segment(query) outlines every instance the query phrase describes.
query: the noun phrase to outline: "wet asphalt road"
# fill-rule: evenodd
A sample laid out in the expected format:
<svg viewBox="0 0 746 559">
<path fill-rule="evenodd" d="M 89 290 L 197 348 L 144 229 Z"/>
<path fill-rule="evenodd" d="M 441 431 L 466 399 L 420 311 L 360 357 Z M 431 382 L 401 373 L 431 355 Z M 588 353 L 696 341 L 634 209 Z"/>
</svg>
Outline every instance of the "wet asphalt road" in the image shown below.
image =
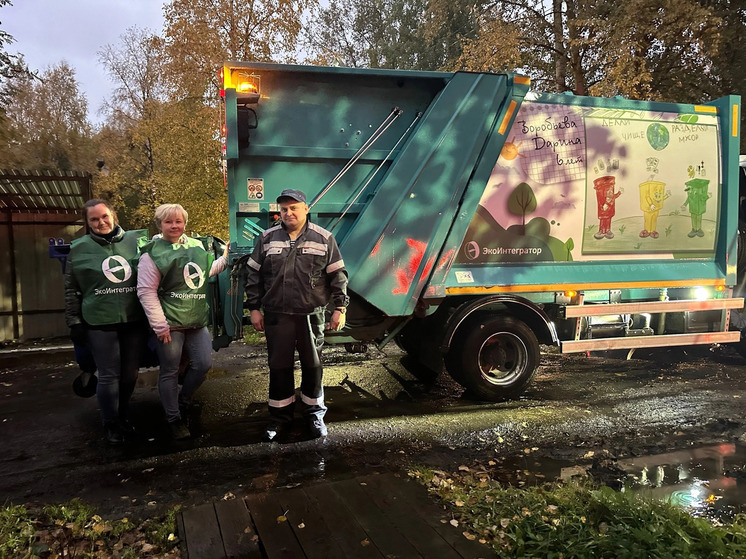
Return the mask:
<svg viewBox="0 0 746 559">
<path fill-rule="evenodd" d="M 618 458 L 675 450 L 702 444 L 736 441 L 746 430 L 746 360 L 729 348 L 674 348 L 636 353 L 630 361 L 621 356 L 563 356 L 550 352 L 523 398 L 501 403 L 475 402 L 445 374 L 437 376 L 419 368 L 393 346 L 361 356 L 346 353 L 342 348 L 330 348 L 324 353 L 329 432 L 327 440 L 308 440 L 300 420 L 288 438 L 278 443 L 260 442 L 266 416 L 267 379 L 264 348 L 235 343 L 215 354 L 214 368 L 197 395 L 202 410 L 193 418 L 195 439 L 177 444 L 168 438 L 157 394 L 155 370 L 142 370 L 132 405 L 133 421 L 141 437 L 123 447 L 111 448 L 103 440 L 95 398 L 83 399 L 74 395 L 70 386 L 78 371 L 69 348 L 32 354 L 0 353 L 0 493 L 5 503 L 59 503 L 78 497 L 97 506 L 101 515 L 139 517 L 160 513 L 177 503 L 189 506 L 220 497 L 378 471 L 405 471 L 409 466 L 423 465 L 446 470 L 477 461 L 548 462 L 582 463 L 586 455 L 605 451 Z"/>
</svg>

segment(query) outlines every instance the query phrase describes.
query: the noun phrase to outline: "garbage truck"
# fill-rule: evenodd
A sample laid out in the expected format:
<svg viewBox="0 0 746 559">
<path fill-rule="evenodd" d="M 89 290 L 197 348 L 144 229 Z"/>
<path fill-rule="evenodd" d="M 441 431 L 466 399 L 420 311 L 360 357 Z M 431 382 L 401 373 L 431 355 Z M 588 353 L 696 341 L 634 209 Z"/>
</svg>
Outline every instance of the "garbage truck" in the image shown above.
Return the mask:
<svg viewBox="0 0 746 559">
<path fill-rule="evenodd" d="M 349 275 L 350 304 L 344 329 L 326 334 L 326 342 L 344 344 L 351 350 L 395 342 L 413 358 L 437 373 L 444 369 L 479 400 L 513 399 L 524 391 L 541 362 L 542 346 L 556 346 L 565 353 L 704 344 L 742 343 L 740 330 L 732 328 L 730 315 L 744 309 L 739 289 L 739 153 L 740 97 L 733 95 L 697 105 L 533 92 L 528 77 L 513 73 L 433 72 L 228 62 L 222 67 L 223 169 L 229 204 L 232 273 L 220 310 L 225 338 L 240 338 L 246 319 L 243 290 L 246 259 L 263 231 L 279 221 L 277 195 L 288 187 L 307 192 L 310 219 L 336 235 Z"/>
</svg>

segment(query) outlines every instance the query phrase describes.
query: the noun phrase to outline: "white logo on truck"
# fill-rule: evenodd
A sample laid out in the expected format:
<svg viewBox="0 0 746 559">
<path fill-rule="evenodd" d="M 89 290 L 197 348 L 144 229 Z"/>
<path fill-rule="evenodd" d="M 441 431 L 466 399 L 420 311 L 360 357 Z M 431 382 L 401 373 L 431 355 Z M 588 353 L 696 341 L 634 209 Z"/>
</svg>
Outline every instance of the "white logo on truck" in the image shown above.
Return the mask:
<svg viewBox="0 0 746 559">
<path fill-rule="evenodd" d="M 464 250 L 466 257 L 470 260 L 474 260 L 478 258 L 480 254 L 480 248 L 477 242 L 473 241 L 469 241 L 465 246 Z"/>
</svg>

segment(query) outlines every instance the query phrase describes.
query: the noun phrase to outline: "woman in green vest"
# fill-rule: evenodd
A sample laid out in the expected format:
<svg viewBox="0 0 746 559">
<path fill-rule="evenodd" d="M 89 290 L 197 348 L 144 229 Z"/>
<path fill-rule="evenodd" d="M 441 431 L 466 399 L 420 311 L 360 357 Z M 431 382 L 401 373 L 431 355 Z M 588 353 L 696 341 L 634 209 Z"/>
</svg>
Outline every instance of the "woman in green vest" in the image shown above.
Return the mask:
<svg viewBox="0 0 746 559">
<path fill-rule="evenodd" d="M 160 361 L 159 384 L 159 396 L 174 439 L 179 440 L 190 438 L 191 434 L 185 421 L 192 397 L 204 380 L 212 364 L 212 343 L 208 328 L 207 279 L 226 269 L 229 244 L 219 259 L 203 249 L 202 242 L 183 234 L 189 216 L 180 204 L 163 204 L 156 209 L 155 222 L 161 233 L 142 249 L 138 269 L 137 292 L 149 322 L 158 339 L 156 350 Z M 189 363 L 179 392 L 179 367 L 183 351 L 188 356 Z"/>
<path fill-rule="evenodd" d="M 130 399 L 135 387 L 141 352 L 148 336 L 148 326 L 136 293 L 136 264 L 139 245 L 147 241 L 147 230 L 124 231 L 118 224 L 115 211 L 107 202 L 93 198 L 84 204 L 83 213 L 87 234 L 72 242 L 65 269 L 65 315 L 67 324 L 71 330 L 71 338 L 76 345 L 87 345 L 93 356 L 98 372 L 96 393 L 107 442 L 116 445 L 123 443 L 126 437 L 135 433 L 128 416 Z"/>
</svg>

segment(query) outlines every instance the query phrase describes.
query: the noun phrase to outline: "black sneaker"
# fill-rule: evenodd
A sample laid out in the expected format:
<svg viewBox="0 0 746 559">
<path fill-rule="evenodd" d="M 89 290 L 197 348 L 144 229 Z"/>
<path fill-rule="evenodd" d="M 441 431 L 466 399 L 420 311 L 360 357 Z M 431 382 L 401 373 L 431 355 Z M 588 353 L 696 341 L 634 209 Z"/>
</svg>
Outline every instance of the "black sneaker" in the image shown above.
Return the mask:
<svg viewBox="0 0 746 559">
<path fill-rule="evenodd" d="M 181 418 L 177 420 L 169 423 L 169 425 L 172 437 L 175 440 L 185 440 L 190 438 L 191 434 L 186 424 Z"/>
<path fill-rule="evenodd" d="M 327 436 L 327 428 L 322 417 L 312 416 L 309 419 L 309 431 L 312 438 L 318 438 Z"/>
<path fill-rule="evenodd" d="M 285 426 L 279 423 L 270 423 L 265 430 L 263 437 L 264 442 L 270 442 L 277 441 L 281 436 L 285 430 Z"/>
<path fill-rule="evenodd" d="M 109 421 L 104 425 L 105 433 L 105 437 L 108 444 L 113 445 L 120 445 L 124 443 L 124 434 L 121 427 L 117 421 Z"/>
</svg>

